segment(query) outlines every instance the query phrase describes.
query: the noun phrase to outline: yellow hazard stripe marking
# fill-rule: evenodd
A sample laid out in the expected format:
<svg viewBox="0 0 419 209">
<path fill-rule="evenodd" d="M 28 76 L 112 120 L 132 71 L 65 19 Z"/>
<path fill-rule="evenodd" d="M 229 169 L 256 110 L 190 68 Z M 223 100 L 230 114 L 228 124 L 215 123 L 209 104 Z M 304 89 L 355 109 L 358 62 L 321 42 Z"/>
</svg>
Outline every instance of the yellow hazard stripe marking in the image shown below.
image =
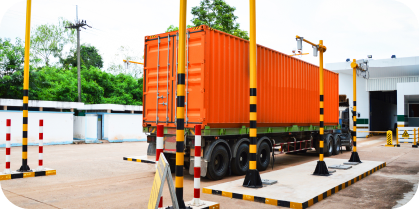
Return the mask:
<svg viewBox="0 0 419 209">
<path fill-rule="evenodd" d="M 202 192 L 208 194 L 212 194 L 212 189 L 203 188 Z"/>
<path fill-rule="evenodd" d="M 277 200 L 268 198 L 265 198 L 265 204 L 268 204 L 277 206 L 278 202 Z"/>
<path fill-rule="evenodd" d="M 222 191 L 222 196 L 232 198 L 232 192 L 226 192 Z"/>
</svg>

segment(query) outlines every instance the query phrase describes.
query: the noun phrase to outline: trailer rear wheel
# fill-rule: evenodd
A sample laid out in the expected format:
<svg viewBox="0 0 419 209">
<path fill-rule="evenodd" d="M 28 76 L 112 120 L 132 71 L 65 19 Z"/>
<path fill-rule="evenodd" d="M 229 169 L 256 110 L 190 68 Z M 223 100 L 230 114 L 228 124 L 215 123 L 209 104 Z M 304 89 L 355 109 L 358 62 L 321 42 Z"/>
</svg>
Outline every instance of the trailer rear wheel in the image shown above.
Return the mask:
<svg viewBox="0 0 419 209">
<path fill-rule="evenodd" d="M 270 161 L 270 148 L 267 142 L 265 141 L 263 142 L 262 142 L 258 148 L 257 157 L 257 169 L 258 171 L 262 171 L 266 170 L 269 165 Z"/>
<path fill-rule="evenodd" d="M 325 139 L 324 142 L 324 156 L 328 157 L 332 155 L 333 153 L 333 148 L 334 142 L 333 138 L 331 134 L 327 134 Z"/>
<path fill-rule="evenodd" d="M 346 147 L 346 151 L 352 151 L 353 147 L 353 142 L 351 133 L 349 133 L 348 136 L 350 140 L 350 143 L 349 144 L 351 145 L 347 146 Z"/>
<path fill-rule="evenodd" d="M 335 135 L 334 141 L 333 152 L 334 155 L 338 155 L 340 151 L 340 140 L 341 140 L 339 136 L 340 135 Z"/>
<path fill-rule="evenodd" d="M 217 145 L 213 150 L 211 155 L 211 159 L 208 163 L 207 176 L 210 179 L 215 180 L 219 180 L 223 178 L 227 173 L 229 168 L 229 156 L 227 150 L 224 146 L 220 145 Z"/>
<path fill-rule="evenodd" d="M 249 148 L 248 144 L 244 143 L 243 143 L 238 147 L 236 155 L 232 160 L 232 172 L 237 175 L 242 175 L 246 174 L 247 171 L 249 166 L 249 158 L 250 160 L 249 152 Z"/>
</svg>

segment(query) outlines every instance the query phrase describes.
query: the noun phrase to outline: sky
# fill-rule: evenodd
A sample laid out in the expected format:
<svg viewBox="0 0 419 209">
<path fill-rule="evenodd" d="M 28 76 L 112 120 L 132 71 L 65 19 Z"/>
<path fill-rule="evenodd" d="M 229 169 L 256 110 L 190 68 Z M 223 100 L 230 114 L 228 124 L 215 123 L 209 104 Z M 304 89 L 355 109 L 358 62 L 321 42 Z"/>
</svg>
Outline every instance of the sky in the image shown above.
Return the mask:
<svg viewBox="0 0 419 209">
<path fill-rule="evenodd" d="M 343 62 L 348 58 L 353 59 L 363 59 L 370 55 L 375 59 L 390 58 L 392 54 L 401 57 L 419 56 L 419 26 L 418 15 L 412 11 L 414 1 L 396 0 L 356 0 L 350 1 L 328 0 L 301 0 L 297 1 L 267 0 L 257 0 L 256 5 L 257 43 L 278 51 L 289 54 L 296 48 L 295 36 L 299 35 L 312 42 L 317 43 L 322 39 L 327 50 L 324 56 L 324 63 Z M 56 24 L 60 16 L 72 21 L 76 20 L 76 5 L 78 5 L 78 18 L 86 21 L 93 28 L 81 31 L 81 43 L 87 43 L 98 48 L 104 59 L 105 69 L 110 62 L 114 60 L 117 49 L 121 46 L 129 46 L 141 58 L 143 54 L 144 37 L 164 32 L 168 26 L 173 25 L 177 26 L 179 21 L 179 1 L 169 0 L 121 0 L 117 1 L 97 0 L 32 0 L 32 15 L 31 28 L 47 23 Z M 19 37 L 24 40 L 25 30 L 26 1 L 18 0 L 0 0 L 0 37 L 13 39 Z M 248 1 L 240 0 L 225 0 L 230 5 L 236 7 L 235 15 L 238 16 L 238 22 L 243 30 L 249 30 L 249 6 Z M 303 44 L 303 52 L 311 53 L 300 58 L 311 63 L 319 65 L 319 58 L 311 56 L 312 50 L 311 45 Z M 188 0 L 187 24 L 191 24 L 191 8 L 199 5 L 200 0 Z"/>
</svg>

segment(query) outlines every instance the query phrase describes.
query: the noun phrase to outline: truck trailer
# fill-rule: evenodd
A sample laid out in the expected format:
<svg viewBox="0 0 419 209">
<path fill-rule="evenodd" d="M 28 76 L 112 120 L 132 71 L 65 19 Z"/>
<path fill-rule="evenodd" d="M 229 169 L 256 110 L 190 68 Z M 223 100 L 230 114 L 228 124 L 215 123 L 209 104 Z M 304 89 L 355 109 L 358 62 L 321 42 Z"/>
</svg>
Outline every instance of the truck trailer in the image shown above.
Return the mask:
<svg viewBox="0 0 419 209">
<path fill-rule="evenodd" d="M 203 25 L 187 29 L 186 44 L 185 91 L 185 106 L 184 167 L 193 175 L 194 147 L 194 125 L 202 125 L 201 176 L 214 180 L 218 180 L 229 174 L 244 175 L 248 169 L 249 161 L 249 41 Z M 257 131 L 258 135 L 257 150 L 257 169 L 261 171 L 266 170 L 271 160 L 276 154 L 305 152 L 314 148 L 319 152 L 319 67 L 258 44 L 257 49 Z M 155 155 L 156 143 L 156 125 L 164 125 L 164 154 L 174 172 L 175 164 L 176 142 L 176 94 L 178 61 L 178 31 L 174 31 L 145 37 L 144 54 L 143 103 L 143 130 L 147 135 L 148 155 Z M 346 133 L 349 129 L 341 130 L 340 117 L 339 104 L 339 83 L 338 74 L 324 69 L 324 126 L 325 156 L 339 153 L 341 145 L 351 149 L 351 140 Z"/>
</svg>

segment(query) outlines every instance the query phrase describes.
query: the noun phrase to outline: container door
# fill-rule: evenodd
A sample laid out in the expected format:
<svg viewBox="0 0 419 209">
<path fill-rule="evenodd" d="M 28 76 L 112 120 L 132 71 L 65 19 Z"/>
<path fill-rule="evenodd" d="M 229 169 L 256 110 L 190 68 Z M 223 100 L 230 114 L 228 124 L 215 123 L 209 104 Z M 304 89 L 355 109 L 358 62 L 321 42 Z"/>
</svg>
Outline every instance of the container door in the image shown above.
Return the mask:
<svg viewBox="0 0 419 209">
<path fill-rule="evenodd" d="M 186 88 L 185 97 L 185 127 L 194 127 L 194 124 L 201 124 L 204 119 L 202 112 L 204 105 L 204 58 L 205 36 L 205 31 L 195 31 L 191 30 L 186 37 L 186 60 L 187 65 L 185 69 L 185 90 Z"/>
<path fill-rule="evenodd" d="M 146 123 L 157 124 L 166 124 L 173 122 L 172 113 L 172 83 L 172 65 L 171 63 L 173 59 L 173 37 L 162 36 L 146 42 L 146 48 L 145 46 L 146 54 L 145 79 L 144 101 L 145 105 L 144 115 Z"/>
</svg>

